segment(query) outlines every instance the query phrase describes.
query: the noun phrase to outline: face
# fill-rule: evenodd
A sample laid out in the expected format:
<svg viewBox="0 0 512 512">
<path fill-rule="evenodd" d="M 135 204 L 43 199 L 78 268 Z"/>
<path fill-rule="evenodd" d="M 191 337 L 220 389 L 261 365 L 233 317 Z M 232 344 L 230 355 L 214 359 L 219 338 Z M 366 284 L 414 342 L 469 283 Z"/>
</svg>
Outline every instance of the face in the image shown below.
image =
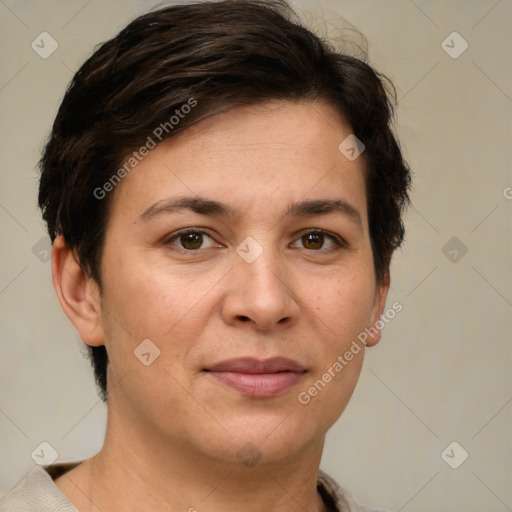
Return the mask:
<svg viewBox="0 0 512 512">
<path fill-rule="evenodd" d="M 118 419 L 159 444 L 171 443 L 218 460 L 231 460 L 248 443 L 254 444 L 263 460 L 283 460 L 320 441 L 347 405 L 360 373 L 364 351 L 361 347 L 349 361 L 344 356 L 360 333 L 377 321 L 383 309 L 387 287 L 376 285 L 369 234 L 362 157 L 350 162 L 337 147 L 352 131 L 329 106 L 319 102 L 275 102 L 264 105 L 236 109 L 209 119 L 156 147 L 122 180 L 113 193 L 101 270 L 103 291 L 99 324 L 109 356 L 109 407 Z"/>
</svg>

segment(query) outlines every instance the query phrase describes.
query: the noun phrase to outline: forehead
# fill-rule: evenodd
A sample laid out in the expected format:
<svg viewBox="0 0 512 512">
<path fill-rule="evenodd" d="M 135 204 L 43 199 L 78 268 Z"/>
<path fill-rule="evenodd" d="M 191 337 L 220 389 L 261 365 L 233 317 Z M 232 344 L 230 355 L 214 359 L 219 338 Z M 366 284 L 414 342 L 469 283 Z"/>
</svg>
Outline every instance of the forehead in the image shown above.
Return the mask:
<svg viewBox="0 0 512 512">
<path fill-rule="evenodd" d="M 219 167 L 223 166 L 232 158 L 238 163 L 250 166 L 254 169 L 276 167 L 283 163 L 294 163 L 301 167 L 326 168 L 340 155 L 338 147 L 341 142 L 340 138 L 350 135 L 351 129 L 334 109 L 322 102 L 306 102 L 274 101 L 234 109 L 210 118 L 190 128 L 183 134 L 166 142 L 183 158 L 182 162 L 193 162 L 201 159 Z"/>
<path fill-rule="evenodd" d="M 358 202 L 358 207 L 365 210 L 364 161 L 362 157 L 350 162 L 340 151 L 339 144 L 351 134 L 351 129 L 333 108 L 322 102 L 274 102 L 237 108 L 204 120 L 178 135 L 165 140 L 147 154 L 116 188 L 113 211 L 121 202 L 124 215 L 127 209 L 142 212 L 153 202 L 174 195 L 195 195 L 234 202 L 239 201 L 247 208 L 256 201 L 265 201 L 268 207 L 283 201 L 290 202 L 327 196 L 344 196 Z"/>
</svg>

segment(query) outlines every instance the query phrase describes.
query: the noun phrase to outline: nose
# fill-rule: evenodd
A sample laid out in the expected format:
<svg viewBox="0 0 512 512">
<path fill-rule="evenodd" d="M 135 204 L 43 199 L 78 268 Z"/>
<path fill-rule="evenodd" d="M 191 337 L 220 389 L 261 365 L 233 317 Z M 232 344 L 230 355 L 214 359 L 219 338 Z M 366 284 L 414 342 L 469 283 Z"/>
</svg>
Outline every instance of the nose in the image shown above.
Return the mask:
<svg viewBox="0 0 512 512">
<path fill-rule="evenodd" d="M 227 325 L 238 325 L 245 323 L 252 325 L 256 330 L 267 331 L 276 328 L 285 328 L 293 325 L 298 321 L 300 310 L 298 299 L 293 291 L 293 284 L 275 258 L 268 257 L 263 254 L 255 261 L 249 264 L 241 259 L 235 263 L 235 267 L 230 273 L 231 284 L 222 306 L 222 316 Z"/>
</svg>

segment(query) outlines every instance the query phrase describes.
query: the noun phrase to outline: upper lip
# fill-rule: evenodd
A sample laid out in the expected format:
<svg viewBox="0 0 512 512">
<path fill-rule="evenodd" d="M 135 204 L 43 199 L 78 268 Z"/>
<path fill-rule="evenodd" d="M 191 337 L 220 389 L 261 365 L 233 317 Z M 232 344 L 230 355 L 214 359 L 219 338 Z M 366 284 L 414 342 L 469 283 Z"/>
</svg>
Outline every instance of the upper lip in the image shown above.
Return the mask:
<svg viewBox="0 0 512 512">
<path fill-rule="evenodd" d="M 298 372 L 302 373 L 306 371 L 299 363 L 290 359 L 282 357 L 276 357 L 262 360 L 250 357 L 244 357 L 227 360 L 220 362 L 210 367 L 206 368 L 206 371 L 219 372 L 234 372 L 241 373 L 264 374 L 282 372 Z"/>
</svg>

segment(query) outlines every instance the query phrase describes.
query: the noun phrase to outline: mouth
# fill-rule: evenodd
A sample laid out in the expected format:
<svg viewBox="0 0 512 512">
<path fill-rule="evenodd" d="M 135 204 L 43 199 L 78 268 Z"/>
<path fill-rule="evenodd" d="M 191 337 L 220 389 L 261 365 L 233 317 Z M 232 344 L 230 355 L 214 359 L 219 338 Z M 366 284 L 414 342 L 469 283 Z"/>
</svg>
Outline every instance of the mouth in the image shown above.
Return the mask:
<svg viewBox="0 0 512 512">
<path fill-rule="evenodd" d="M 247 396 L 262 398 L 280 395 L 298 383 L 302 378 L 306 371 L 299 363 L 287 358 L 276 357 L 264 360 L 259 360 L 255 358 L 240 358 L 224 361 L 203 370 L 213 378 L 223 384 Z"/>
</svg>

